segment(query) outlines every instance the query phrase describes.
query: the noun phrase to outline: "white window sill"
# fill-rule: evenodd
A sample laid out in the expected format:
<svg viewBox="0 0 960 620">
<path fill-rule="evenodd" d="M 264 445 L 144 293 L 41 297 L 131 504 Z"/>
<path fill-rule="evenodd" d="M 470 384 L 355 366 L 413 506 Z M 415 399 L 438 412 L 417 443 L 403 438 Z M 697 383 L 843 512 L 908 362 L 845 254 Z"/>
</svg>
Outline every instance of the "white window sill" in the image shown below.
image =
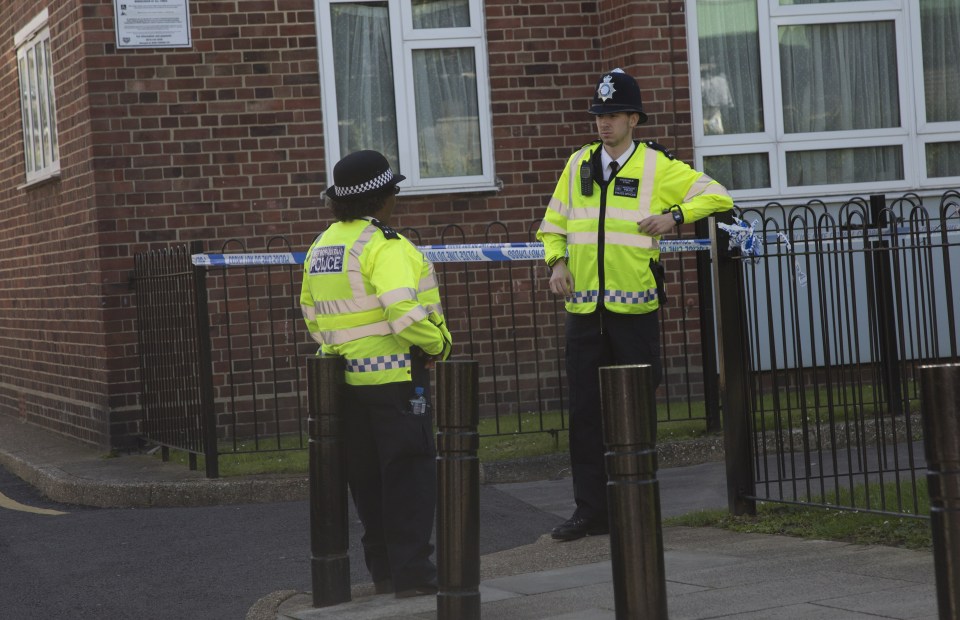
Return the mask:
<svg viewBox="0 0 960 620">
<path fill-rule="evenodd" d="M 39 186 L 56 181 L 59 181 L 61 177 L 59 169 L 42 174 L 28 180 L 24 183 L 17 186 L 18 190 L 32 189 Z"/>
</svg>

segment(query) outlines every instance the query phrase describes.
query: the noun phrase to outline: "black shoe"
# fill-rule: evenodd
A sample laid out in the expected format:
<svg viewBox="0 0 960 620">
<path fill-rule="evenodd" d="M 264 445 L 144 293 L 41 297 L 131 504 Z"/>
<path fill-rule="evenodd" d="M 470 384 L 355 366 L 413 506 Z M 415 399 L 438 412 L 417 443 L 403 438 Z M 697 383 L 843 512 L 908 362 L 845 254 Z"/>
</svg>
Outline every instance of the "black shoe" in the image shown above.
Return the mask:
<svg viewBox="0 0 960 620">
<path fill-rule="evenodd" d="M 438 591 L 437 585 L 432 583 L 425 584 L 422 584 L 412 588 L 402 590 L 398 590 L 395 594 L 395 598 L 399 599 L 416 597 L 419 596 L 436 595 Z"/>
<path fill-rule="evenodd" d="M 551 533 L 553 539 L 565 541 L 572 541 L 590 535 L 601 535 L 609 533 L 609 527 L 606 517 L 589 519 L 575 515 L 562 524 L 554 528 Z"/>
</svg>

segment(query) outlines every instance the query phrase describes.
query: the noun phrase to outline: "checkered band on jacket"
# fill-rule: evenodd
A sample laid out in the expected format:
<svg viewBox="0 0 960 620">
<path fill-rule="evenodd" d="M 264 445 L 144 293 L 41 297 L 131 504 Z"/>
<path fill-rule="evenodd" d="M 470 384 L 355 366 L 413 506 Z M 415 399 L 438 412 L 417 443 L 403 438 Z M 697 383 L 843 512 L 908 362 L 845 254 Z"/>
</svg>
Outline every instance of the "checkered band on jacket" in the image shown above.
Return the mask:
<svg viewBox="0 0 960 620">
<path fill-rule="evenodd" d="M 346 370 L 349 372 L 372 372 L 409 367 L 411 360 L 411 356 L 407 354 L 400 355 L 394 354 L 387 356 L 379 356 L 370 358 L 352 359 L 346 359 Z"/>
<path fill-rule="evenodd" d="M 639 291 L 606 290 L 604 297 L 606 302 L 612 302 L 628 304 L 643 304 L 657 299 L 657 292 L 655 288 L 650 290 Z"/>
<path fill-rule="evenodd" d="M 604 295 L 604 301 L 628 304 L 641 304 L 650 302 L 657 298 L 657 292 L 655 288 L 650 290 L 640 291 L 605 290 Z M 598 301 L 598 291 L 594 290 L 590 291 L 578 291 L 574 292 L 568 301 L 575 303 L 589 303 Z"/>
</svg>

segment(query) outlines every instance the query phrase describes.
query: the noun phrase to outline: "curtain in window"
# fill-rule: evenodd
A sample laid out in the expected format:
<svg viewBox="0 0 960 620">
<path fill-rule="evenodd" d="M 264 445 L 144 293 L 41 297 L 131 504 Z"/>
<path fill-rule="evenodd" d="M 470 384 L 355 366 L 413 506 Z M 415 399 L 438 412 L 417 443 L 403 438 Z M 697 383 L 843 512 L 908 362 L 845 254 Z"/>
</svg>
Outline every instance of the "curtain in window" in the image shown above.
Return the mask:
<svg viewBox="0 0 960 620">
<path fill-rule="evenodd" d="M 469 0 L 412 0 L 412 10 L 413 28 L 420 29 L 470 27 L 470 11 Z"/>
<path fill-rule="evenodd" d="M 926 119 L 928 123 L 960 121 L 960 22 L 960 4 L 955 0 L 920 0 L 921 38 Z M 957 143 L 945 143 L 927 145 L 927 172 L 930 177 L 960 176 L 960 150 Z"/>
<path fill-rule="evenodd" d="M 709 135 L 764 132 L 757 9 L 757 0 L 697 0 L 702 103 L 704 114 L 704 134 Z"/>
<path fill-rule="evenodd" d="M 420 169 L 420 177 L 427 178 L 481 175 L 482 169 L 479 116 L 474 48 L 460 48 L 415 50 L 413 57 L 413 69 Z"/>
<path fill-rule="evenodd" d="M 697 0 L 698 41 L 700 56 L 700 79 L 704 132 L 705 136 L 764 132 L 764 124 L 758 29 L 757 0 Z M 731 189 L 744 189 L 770 186 L 769 163 L 766 156 L 719 156 L 705 162 L 706 172 Z"/>
<path fill-rule="evenodd" d="M 366 3 L 334 3 L 330 7 L 340 151 L 344 155 L 358 150 L 369 149 L 378 150 L 386 156 L 393 170 L 400 173 L 397 125 L 389 18 L 387 2 L 370 2 Z"/>
<path fill-rule="evenodd" d="M 481 175 L 482 170 L 476 75 L 475 50 L 471 48 L 417 49 L 413 54 L 413 67 L 420 176 L 426 178 Z M 414 26 L 418 28 L 443 28 L 469 25 L 469 3 L 465 0 L 418 0 L 413 3 Z"/>
<path fill-rule="evenodd" d="M 784 132 L 789 134 L 900 127 L 899 88 L 897 69 L 895 27 L 892 21 L 864 22 L 782 26 L 778 32 L 779 40 Z M 813 151 L 787 153 L 787 176 L 789 185 L 824 183 L 821 179 L 829 179 L 832 184 L 897 179 L 903 176 L 903 156 L 901 148 L 876 147 Z"/>
<path fill-rule="evenodd" d="M 782 6 L 817 4 L 824 4 L 840 2 L 869 1 L 870 0 L 780 0 L 779 3 Z"/>
</svg>

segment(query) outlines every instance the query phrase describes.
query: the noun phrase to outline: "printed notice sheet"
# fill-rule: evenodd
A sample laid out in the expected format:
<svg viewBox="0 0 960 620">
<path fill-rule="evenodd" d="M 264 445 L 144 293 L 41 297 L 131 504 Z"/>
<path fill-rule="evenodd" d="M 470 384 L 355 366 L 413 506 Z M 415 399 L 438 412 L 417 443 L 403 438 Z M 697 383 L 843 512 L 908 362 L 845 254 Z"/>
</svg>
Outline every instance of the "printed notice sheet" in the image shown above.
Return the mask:
<svg viewBox="0 0 960 620">
<path fill-rule="evenodd" d="M 118 49 L 129 48 L 156 48 L 191 47 L 190 25 L 188 0 L 114 0 L 116 24 L 116 44 Z"/>
</svg>

